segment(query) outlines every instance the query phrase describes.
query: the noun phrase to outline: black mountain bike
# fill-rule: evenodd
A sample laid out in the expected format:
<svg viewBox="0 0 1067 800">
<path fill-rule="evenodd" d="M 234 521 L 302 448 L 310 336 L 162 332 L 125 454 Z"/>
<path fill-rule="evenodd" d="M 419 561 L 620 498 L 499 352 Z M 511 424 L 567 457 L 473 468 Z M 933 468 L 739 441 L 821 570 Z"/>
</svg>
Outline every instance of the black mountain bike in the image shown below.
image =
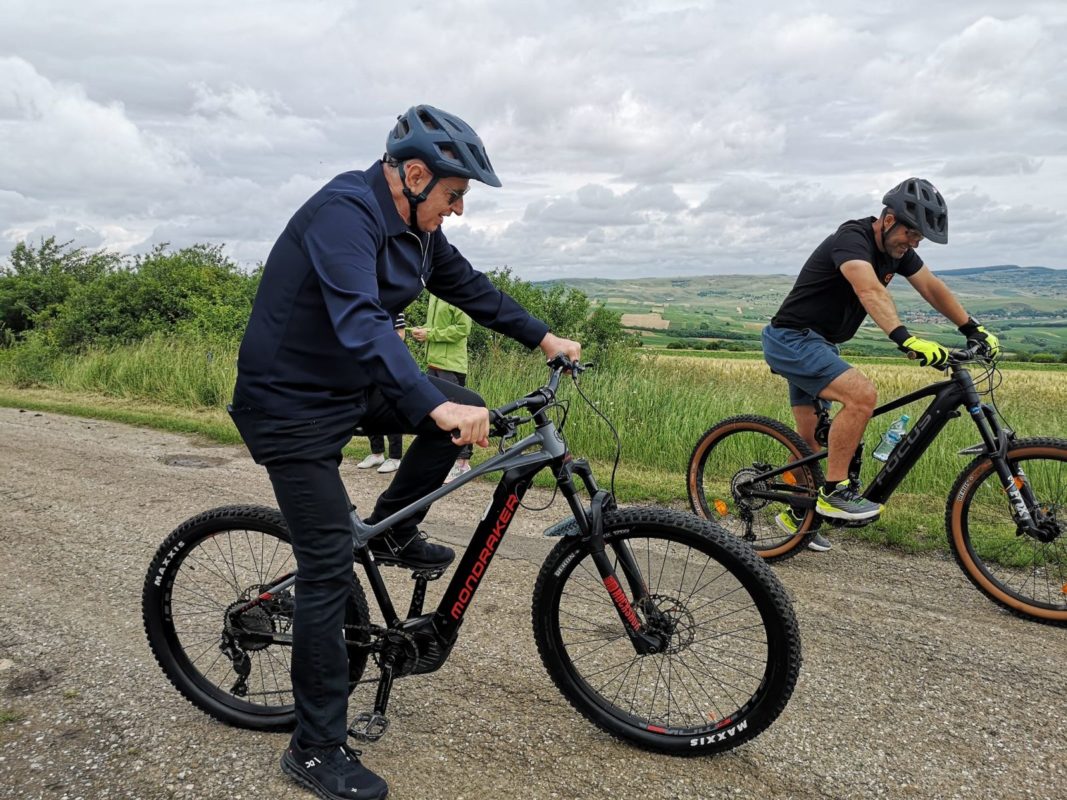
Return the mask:
<svg viewBox="0 0 1067 800">
<path fill-rule="evenodd" d="M 982 442 L 959 452 L 975 457 L 959 474 L 948 497 L 945 518 L 949 545 L 957 563 L 975 586 L 995 602 L 1017 615 L 1056 625 L 1067 626 L 1067 456 L 1067 440 L 1048 438 L 1017 439 L 991 398 L 1000 380 L 1000 371 L 973 349 L 952 352 L 947 367 L 950 377 L 876 408 L 874 416 L 885 414 L 926 396 L 934 398 L 862 494 L 873 502 L 884 503 L 948 422 L 965 410 L 976 426 Z M 814 454 L 794 430 L 771 418 L 750 415 L 727 418 L 707 430 L 697 443 L 690 458 L 687 483 L 691 505 L 698 515 L 715 521 L 750 544 L 768 561 L 792 556 L 805 544 L 823 519 L 815 514 L 815 495 L 823 480 L 819 462 L 826 457 L 826 449 Z M 820 412 L 816 440 L 825 447 L 831 420 L 825 408 Z M 863 452 L 862 442 L 852 459 L 848 477 L 858 485 Z M 781 513 L 790 511 L 799 524 L 794 534 L 776 523 Z M 973 362 L 983 370 L 976 383 L 967 366 Z M 862 527 L 867 521 L 846 525 Z"/>
<path fill-rule="evenodd" d="M 574 515 L 574 524 L 548 554 L 535 584 L 532 607 L 533 634 L 546 670 L 573 707 L 601 729 L 646 749 L 681 755 L 710 754 L 728 750 L 758 735 L 778 717 L 792 693 L 802 661 L 798 628 L 786 593 L 769 568 L 745 544 L 698 517 L 662 509 L 616 507 L 611 493 L 598 487 L 586 461 L 572 458 L 563 435 L 567 405 L 555 399 L 561 375 L 570 370 L 577 390 L 580 367 L 559 356 L 551 361 L 547 385 L 491 413 L 492 434 L 501 437 L 499 453 L 461 477 L 372 527 L 352 516 L 355 561 L 362 567 L 385 624 L 371 624 L 361 580 L 354 571 L 343 633 L 348 647 L 350 692 L 360 683 L 378 683 L 373 709 L 357 715 L 348 735 L 360 741 L 377 741 L 388 728 L 387 707 L 394 678 L 435 671 L 445 663 L 496 551 L 536 473 L 550 468 Z M 253 729 L 287 729 L 294 724 L 290 663 L 296 568 L 285 521 L 276 509 L 232 505 L 207 511 L 184 522 L 166 538 L 150 565 L 143 589 L 143 617 L 150 647 L 167 677 L 190 702 L 222 722 Z M 486 472 L 503 472 L 492 499 L 435 610 L 422 613 L 427 582 L 443 572 L 413 572 L 414 586 L 406 617 L 398 614 L 366 541 Z M 535 430 L 518 440 L 517 427 L 532 422 Z M 377 666 L 377 677 L 363 678 L 369 660 Z M 584 505 L 576 476 L 590 496 Z"/>
</svg>

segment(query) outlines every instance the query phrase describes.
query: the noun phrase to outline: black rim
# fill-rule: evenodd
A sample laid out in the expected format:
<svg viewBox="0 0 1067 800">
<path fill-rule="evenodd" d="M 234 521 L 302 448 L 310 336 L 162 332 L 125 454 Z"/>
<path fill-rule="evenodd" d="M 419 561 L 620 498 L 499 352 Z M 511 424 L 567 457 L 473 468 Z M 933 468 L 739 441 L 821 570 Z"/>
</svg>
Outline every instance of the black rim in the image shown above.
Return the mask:
<svg viewBox="0 0 1067 800">
<path fill-rule="evenodd" d="M 233 709 L 254 714 L 290 714 L 294 708 L 290 676 L 291 648 L 257 640 L 256 634 L 291 634 L 292 590 L 278 596 L 267 610 L 246 614 L 241 629 L 232 632 L 238 650 L 250 659 L 244 697 L 233 692 L 239 678 L 232 656 L 223 651 L 226 611 L 238 603 L 249 599 L 280 576 L 297 569 L 289 542 L 276 535 L 251 529 L 230 529 L 206 536 L 185 551 L 169 573 L 162 596 L 170 611 L 165 615 L 167 639 L 179 670 L 203 693 Z"/>
<path fill-rule="evenodd" d="M 789 504 L 748 496 L 741 487 L 756 476 L 785 464 L 795 457 L 790 448 L 776 437 L 765 431 L 741 429 L 730 431 L 719 437 L 705 452 L 699 465 L 698 482 L 700 497 L 707 518 L 761 552 L 779 549 L 796 538 L 795 544 L 800 544 L 801 532 L 809 530 L 814 511 L 805 511 L 797 521 L 797 533 L 779 527 L 777 520 L 779 514 L 790 514 Z M 756 485 L 768 491 L 787 492 L 795 487 L 814 485 L 811 471 L 806 467 L 801 467 Z"/>
<path fill-rule="evenodd" d="M 715 731 L 744 719 L 766 691 L 772 671 L 771 649 L 765 616 L 750 591 L 735 574 L 708 553 L 660 533 L 644 532 L 610 536 L 610 543 L 628 540 L 647 583 L 655 608 L 637 608 L 639 616 L 668 633 L 665 652 L 640 657 L 634 651 L 588 554 L 581 551 L 560 576 L 554 628 L 564 666 L 582 694 L 609 716 L 625 724 L 649 733 L 673 736 L 691 736 Z M 615 556 L 616 572 L 623 578 Z"/>
<path fill-rule="evenodd" d="M 1018 532 L 996 471 L 990 468 L 971 489 L 962 516 L 964 540 L 970 559 L 986 579 L 1006 594 L 1024 604 L 1049 611 L 1067 612 L 1067 537 L 1062 534 L 1067 525 L 1067 459 L 1042 454 L 1012 459 L 1012 468 L 1021 465 L 1043 516 L 1043 524 L 1052 541 L 1044 541 Z"/>
</svg>

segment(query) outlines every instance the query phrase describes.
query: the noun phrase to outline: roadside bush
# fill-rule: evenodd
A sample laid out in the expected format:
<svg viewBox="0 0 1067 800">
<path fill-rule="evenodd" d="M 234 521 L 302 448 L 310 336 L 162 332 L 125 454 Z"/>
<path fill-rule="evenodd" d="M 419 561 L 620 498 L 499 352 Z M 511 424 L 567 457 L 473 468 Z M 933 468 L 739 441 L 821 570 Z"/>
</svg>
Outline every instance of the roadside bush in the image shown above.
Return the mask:
<svg viewBox="0 0 1067 800">
<path fill-rule="evenodd" d="M 10 264 L 0 272 L 0 346 L 15 346 L 32 332 L 36 336 L 32 350 L 25 353 L 20 373 L 28 380 L 44 380 L 42 369 L 50 356 L 135 343 L 159 335 L 206 343 L 211 347 L 238 341 L 245 328 L 263 269 L 247 274 L 225 256 L 221 245 L 200 244 L 174 251 L 161 244 L 147 254 L 130 258 L 104 252 L 91 253 L 46 239 L 36 249 L 20 242 L 11 253 Z M 491 281 L 534 315 L 544 320 L 555 334 L 583 342 L 587 359 L 619 360 L 639 339 L 621 329 L 621 314 L 592 303 L 584 293 L 557 285 L 546 289 L 521 280 L 506 268 L 486 273 Z M 491 352 L 522 352 L 525 348 L 508 338 L 476 325 L 468 343 L 473 358 Z M 405 310 L 409 325 L 425 324 L 428 296 L 425 292 Z M 408 345 L 419 361 L 424 357 L 425 348 L 412 340 Z"/>
<path fill-rule="evenodd" d="M 79 349 L 91 344 L 106 345 L 138 341 L 154 333 L 178 333 L 235 338 L 243 331 L 258 282 L 258 273 L 250 277 L 223 255 L 221 245 L 198 245 L 171 252 L 162 244 L 146 256 L 137 257 L 129 268 L 110 273 L 74 290 L 59 308 L 48 326 L 50 336 L 62 349 Z"/>
<path fill-rule="evenodd" d="M 104 251 L 90 252 L 82 248 L 73 248 L 71 242 L 58 243 L 50 236 L 35 247 L 20 242 L 13 248 L 7 264 L 0 266 L 0 327 L 5 333 L 4 342 L 10 344 L 23 334 L 54 316 L 57 310 L 78 287 L 86 285 L 122 267 L 123 257 Z"/>
<path fill-rule="evenodd" d="M 624 331 L 621 324 L 621 314 L 592 303 L 584 293 L 556 285 L 546 289 L 514 276 L 508 268 L 485 273 L 493 284 L 513 298 L 533 315 L 545 321 L 555 335 L 580 341 L 583 346 L 583 357 L 614 360 L 622 357 L 622 352 L 636 346 L 639 338 Z M 509 338 L 475 323 L 468 341 L 468 351 L 473 359 L 487 353 L 512 352 L 525 352 L 525 347 Z M 405 317 L 410 327 L 425 325 L 429 294 L 424 291 L 405 311 Z M 426 348 L 410 339 L 407 343 L 419 358 Z"/>
</svg>

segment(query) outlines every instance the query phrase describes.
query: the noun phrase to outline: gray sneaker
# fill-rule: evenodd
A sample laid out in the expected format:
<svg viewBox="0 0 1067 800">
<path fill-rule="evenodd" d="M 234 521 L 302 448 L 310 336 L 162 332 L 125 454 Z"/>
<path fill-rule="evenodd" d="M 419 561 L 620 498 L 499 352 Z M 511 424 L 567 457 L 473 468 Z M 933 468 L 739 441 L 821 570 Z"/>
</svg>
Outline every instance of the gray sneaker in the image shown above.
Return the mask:
<svg viewBox="0 0 1067 800">
<path fill-rule="evenodd" d="M 856 492 L 847 481 L 840 481 L 832 492 L 826 494 L 825 487 L 821 488 L 818 495 L 816 506 L 817 513 L 825 518 L 848 520 L 865 520 L 874 518 L 880 515 L 884 509 L 882 505 L 872 502 Z"/>
<path fill-rule="evenodd" d="M 779 529 L 790 535 L 796 534 L 803 520 L 803 514 L 798 517 L 794 509 L 790 509 L 777 515 L 775 522 Z M 819 552 L 824 552 L 830 550 L 832 546 L 829 540 L 816 531 L 807 542 L 808 549 Z"/>
<path fill-rule="evenodd" d="M 832 547 L 831 542 L 820 533 L 816 532 L 809 540 L 807 545 L 808 549 L 818 552 L 824 552 L 829 551 Z"/>
</svg>

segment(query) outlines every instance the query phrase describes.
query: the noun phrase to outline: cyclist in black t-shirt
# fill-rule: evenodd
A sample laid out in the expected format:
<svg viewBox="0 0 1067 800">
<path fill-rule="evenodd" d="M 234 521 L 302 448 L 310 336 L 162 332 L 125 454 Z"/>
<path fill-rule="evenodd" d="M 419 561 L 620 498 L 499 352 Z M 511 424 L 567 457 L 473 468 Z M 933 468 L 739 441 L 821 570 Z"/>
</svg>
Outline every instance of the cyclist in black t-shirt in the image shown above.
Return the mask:
<svg viewBox="0 0 1067 800">
<path fill-rule="evenodd" d="M 936 342 L 913 336 L 901 323 L 887 286 L 897 273 L 907 278 L 920 295 L 936 310 L 952 321 L 969 340 L 980 343 L 993 358 L 999 354 L 999 340 L 968 314 L 948 287 L 930 271 L 913 249 L 924 239 L 941 244 L 947 243 L 947 207 L 940 193 L 925 179 L 909 178 L 884 195 L 881 216 L 847 221 L 817 247 L 802 268 L 793 288 L 762 334 L 765 358 L 772 370 L 789 381 L 790 399 L 798 433 L 815 449 L 816 403 L 840 402 L 843 406 L 834 418 L 829 437 L 825 482 L 817 500 L 817 512 L 824 517 L 847 520 L 865 520 L 878 516 L 884 507 L 862 497 L 846 478 L 851 457 L 862 438 L 876 403 L 876 388 L 864 374 L 840 358 L 838 345 L 852 338 L 868 313 L 896 345 L 921 365 L 941 368 L 947 361 L 948 351 Z M 775 521 L 788 534 L 796 531 L 800 522 L 790 512 L 782 512 Z M 831 544 L 817 533 L 809 546 L 817 550 L 828 550 Z"/>
</svg>

